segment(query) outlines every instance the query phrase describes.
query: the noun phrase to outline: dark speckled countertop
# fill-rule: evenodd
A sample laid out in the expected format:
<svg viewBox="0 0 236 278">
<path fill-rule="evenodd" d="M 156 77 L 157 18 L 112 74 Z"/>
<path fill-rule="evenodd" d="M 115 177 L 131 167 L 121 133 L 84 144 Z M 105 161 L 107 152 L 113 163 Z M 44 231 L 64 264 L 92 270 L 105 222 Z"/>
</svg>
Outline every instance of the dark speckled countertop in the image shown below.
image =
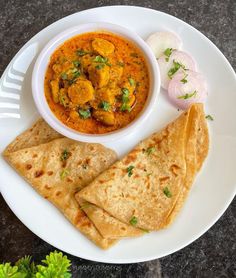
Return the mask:
<svg viewBox="0 0 236 278">
<path fill-rule="evenodd" d="M 154 0 L 140 0 L 108 1 L 101 0 L 97 1 L 89 0 L 80 1 L 72 0 L 31 0 L 0 0 L 0 39 L 1 43 L 0 54 L 0 73 L 2 74 L 5 68 L 17 51 L 36 33 L 53 22 L 65 16 L 75 12 L 99 6 L 112 5 L 136 5 L 156 9 L 173 15 L 187 22 L 199 30 L 215 43 L 224 54 L 235 69 L 236 65 L 236 0 L 197 0 L 182 0 L 178 1 Z M 84 260 L 68 255 L 72 262 L 73 277 L 143 277 L 147 278 L 156 277 L 231 277 L 236 277 L 236 200 L 235 199 L 219 221 L 204 235 L 189 246 L 176 253 L 160 259 L 138 264 L 114 265 L 102 264 Z M 26 254 L 32 255 L 36 262 L 41 260 L 47 254 L 56 248 L 44 242 L 24 226 L 11 211 L 0 195 L 0 261 L 14 261 Z"/>
</svg>

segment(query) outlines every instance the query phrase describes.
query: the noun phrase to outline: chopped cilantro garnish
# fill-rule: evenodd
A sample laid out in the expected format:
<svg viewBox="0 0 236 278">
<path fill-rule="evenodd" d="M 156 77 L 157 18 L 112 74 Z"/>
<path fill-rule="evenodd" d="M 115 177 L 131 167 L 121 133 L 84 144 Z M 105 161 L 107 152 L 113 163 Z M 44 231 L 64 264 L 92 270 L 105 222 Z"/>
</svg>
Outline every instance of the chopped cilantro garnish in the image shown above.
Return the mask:
<svg viewBox="0 0 236 278">
<path fill-rule="evenodd" d="M 109 58 L 103 57 L 99 55 L 100 56 L 96 56 L 93 60 L 94 62 L 105 63 L 109 60 L 107 59 Z"/>
<path fill-rule="evenodd" d="M 78 112 L 80 116 L 82 119 L 86 119 L 90 117 L 91 117 L 91 113 L 90 110 L 87 110 L 79 109 Z"/>
<path fill-rule="evenodd" d="M 61 75 L 61 77 L 63 80 L 67 80 L 68 78 L 68 77 L 67 73 L 63 72 Z"/>
<path fill-rule="evenodd" d="M 196 90 L 192 93 L 187 94 L 189 93 L 187 93 L 184 95 L 179 96 L 178 99 L 188 99 L 192 97 L 196 97 L 197 91 Z"/>
<path fill-rule="evenodd" d="M 173 61 L 173 66 L 168 72 L 168 76 L 171 80 L 173 76 L 180 68 L 183 68 L 185 71 L 186 69 L 184 65 L 180 63 L 175 61 L 174 59 Z"/>
<path fill-rule="evenodd" d="M 99 107 L 103 109 L 105 111 L 109 111 L 111 106 L 109 102 L 103 101 L 99 104 Z"/>
<path fill-rule="evenodd" d="M 106 64 L 99 64 L 94 67 L 99 70 L 103 68 L 105 65 Z"/>
<path fill-rule="evenodd" d="M 70 175 L 69 174 L 69 171 L 67 169 L 63 169 L 60 174 L 60 177 L 62 181 L 66 176 Z"/>
<path fill-rule="evenodd" d="M 61 158 L 60 156 L 61 161 L 63 161 L 67 160 L 69 156 L 69 153 L 66 148 L 61 154 Z"/>
<path fill-rule="evenodd" d="M 129 222 L 132 226 L 136 226 L 138 222 L 138 221 L 137 217 L 133 216 L 130 220 Z"/>
<path fill-rule="evenodd" d="M 128 79 L 131 86 L 135 86 L 135 80 L 134 79 L 130 77 L 129 79 Z"/>
<path fill-rule="evenodd" d="M 121 106 L 120 111 L 124 112 L 125 111 L 126 111 L 130 112 L 131 110 L 130 104 L 129 106 L 127 103 L 123 103 Z"/>
<path fill-rule="evenodd" d="M 169 187 L 166 187 L 163 189 L 163 193 L 167 196 L 165 197 L 171 198 L 172 196 L 172 194 L 168 188 Z"/>
<path fill-rule="evenodd" d="M 210 115 L 206 115 L 205 118 L 212 121 L 215 119 Z"/>
<path fill-rule="evenodd" d="M 167 57 L 165 59 L 167 63 L 169 60 L 169 58 L 172 53 L 173 49 L 172 48 L 168 48 L 164 51 L 164 55 Z"/>
<path fill-rule="evenodd" d="M 146 153 L 149 155 L 153 153 L 155 151 L 155 147 L 150 147 L 146 149 Z"/>
<path fill-rule="evenodd" d="M 131 107 L 130 106 L 128 103 L 130 99 L 129 98 L 130 93 L 128 89 L 126 88 L 122 88 L 122 105 L 120 109 L 122 111 L 126 111 L 130 112 L 131 111 Z"/>
<path fill-rule="evenodd" d="M 131 177 L 133 173 L 134 166 L 132 165 L 130 166 L 126 169 L 129 177 Z"/>
<path fill-rule="evenodd" d="M 184 79 L 179 80 L 184 84 L 188 82 L 188 80 L 186 79 L 188 75 L 187 73 L 183 78 Z"/>
<path fill-rule="evenodd" d="M 73 63 L 75 67 L 79 67 L 81 63 L 79 62 L 81 61 L 73 61 Z"/>
<path fill-rule="evenodd" d="M 76 54 L 79 56 L 83 56 L 90 53 L 91 52 L 85 51 L 82 49 L 80 49 L 76 51 Z"/>
</svg>

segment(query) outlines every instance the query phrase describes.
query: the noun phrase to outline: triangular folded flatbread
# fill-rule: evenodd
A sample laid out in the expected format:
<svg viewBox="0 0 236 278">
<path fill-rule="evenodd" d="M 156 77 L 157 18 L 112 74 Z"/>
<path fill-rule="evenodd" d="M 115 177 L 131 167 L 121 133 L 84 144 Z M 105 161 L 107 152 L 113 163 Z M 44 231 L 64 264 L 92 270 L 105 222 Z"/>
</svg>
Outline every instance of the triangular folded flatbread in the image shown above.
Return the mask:
<svg viewBox="0 0 236 278">
<path fill-rule="evenodd" d="M 74 197 L 75 192 L 79 190 L 88 184 L 100 173 L 106 169 L 116 160 L 116 156 L 115 152 L 99 144 L 92 144 L 77 142 L 73 140 L 63 137 L 46 124 L 41 118 L 33 127 L 29 129 L 16 138 L 4 151 L 4 155 L 6 159 L 19 173 L 22 176 L 44 197 L 54 204 L 68 218 L 71 223 L 90 239 L 102 248 L 106 249 L 113 245 L 117 240 L 103 238 L 96 228 L 80 207 Z M 67 159 L 62 160 L 62 156 L 65 149 L 67 154 Z"/>
<path fill-rule="evenodd" d="M 193 104 L 189 109 L 173 122 L 159 132 L 154 134 L 147 139 L 138 144 L 134 149 L 121 160 L 111 166 L 94 180 L 91 184 L 76 194 L 76 199 L 84 202 L 88 202 L 105 211 L 111 216 L 123 222 L 145 230 L 158 230 L 165 227 L 171 223 L 182 206 L 190 189 L 195 177 L 207 155 L 209 146 L 208 131 L 202 104 Z M 105 238 L 106 233 L 102 232 Z"/>
</svg>

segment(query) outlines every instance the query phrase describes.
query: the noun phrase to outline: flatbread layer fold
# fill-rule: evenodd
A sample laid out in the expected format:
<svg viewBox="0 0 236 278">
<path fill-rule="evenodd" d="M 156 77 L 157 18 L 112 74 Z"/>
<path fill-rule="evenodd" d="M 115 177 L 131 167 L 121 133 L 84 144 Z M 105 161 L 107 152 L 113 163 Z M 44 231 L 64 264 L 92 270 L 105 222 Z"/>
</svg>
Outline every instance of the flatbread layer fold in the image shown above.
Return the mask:
<svg viewBox="0 0 236 278">
<path fill-rule="evenodd" d="M 123 223 L 132 224 L 137 228 L 148 230 L 158 230 L 165 227 L 171 223 L 183 205 L 196 175 L 200 169 L 208 153 L 209 143 L 208 131 L 202 104 L 193 104 L 187 111 L 183 113 L 174 121 L 161 130 L 140 143 L 129 153 L 121 160 L 116 162 L 100 175 L 89 185 L 76 194 L 76 199 L 89 203 L 107 212 L 110 216 L 115 218 Z M 102 231 L 104 237 L 108 236 L 111 232 Z M 96 223 L 97 217 L 91 220 Z"/>
<path fill-rule="evenodd" d="M 4 152 L 4 156 L 11 166 L 17 170 L 19 174 L 27 180 L 37 192 L 56 206 L 69 220 L 75 227 L 96 244 L 102 248 L 107 249 L 118 241 L 116 239 L 103 238 L 94 225 L 80 207 L 74 196 L 76 192 L 88 184 L 99 174 L 110 166 L 117 158 L 115 152 L 99 144 L 91 144 L 78 142 L 64 137 L 55 131 L 40 118 L 32 127 L 20 135 L 8 146 Z M 63 160 L 62 154 L 65 150 L 68 158 Z"/>
</svg>

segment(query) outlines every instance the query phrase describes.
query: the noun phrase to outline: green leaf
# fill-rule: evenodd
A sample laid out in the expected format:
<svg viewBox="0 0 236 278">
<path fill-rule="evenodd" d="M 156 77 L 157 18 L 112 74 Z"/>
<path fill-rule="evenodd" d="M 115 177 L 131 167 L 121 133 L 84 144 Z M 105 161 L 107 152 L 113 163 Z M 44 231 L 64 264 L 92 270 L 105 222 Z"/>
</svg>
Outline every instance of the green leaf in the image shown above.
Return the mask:
<svg viewBox="0 0 236 278">
<path fill-rule="evenodd" d="M 105 101 L 102 101 L 99 105 L 99 107 L 105 111 L 109 111 L 111 107 L 110 103 Z"/>
<path fill-rule="evenodd" d="M 80 62 L 80 61 L 75 60 L 77 61 L 73 61 L 73 63 L 75 67 L 79 67 L 81 63 Z"/>
<path fill-rule="evenodd" d="M 70 260 L 60 252 L 54 251 L 47 255 L 45 260 L 41 260 L 44 265 L 38 265 L 37 267 L 38 271 L 35 277 L 38 278 L 69 278 L 72 276 L 69 272 L 69 268 L 71 264 Z"/>
<path fill-rule="evenodd" d="M 101 63 L 105 63 L 108 62 L 108 58 L 100 56 L 99 54 L 98 56 L 97 56 L 92 60 L 95 62 Z"/>
<path fill-rule="evenodd" d="M 196 97 L 197 91 L 192 92 L 194 93 L 188 93 L 190 94 L 187 93 L 184 95 L 178 97 L 178 99 L 188 99 L 192 97 Z"/>
<path fill-rule="evenodd" d="M 27 274 L 19 272 L 17 266 L 11 266 L 11 264 L 10 263 L 6 263 L 4 264 L 0 264 L 0 278 L 26 278 L 26 276 Z"/>
<path fill-rule="evenodd" d="M 164 55 L 167 57 L 165 59 L 167 63 L 169 61 L 169 57 L 171 56 L 173 49 L 172 48 L 168 48 L 164 51 Z"/>
<path fill-rule="evenodd" d="M 173 61 L 173 66 L 168 72 L 168 76 L 171 80 L 173 76 L 180 68 L 183 68 L 185 71 L 186 69 L 184 65 L 180 63 L 175 61 L 174 59 Z"/>
<path fill-rule="evenodd" d="M 132 226 L 136 226 L 138 222 L 138 221 L 137 217 L 133 216 L 130 220 L 129 222 Z"/>
<path fill-rule="evenodd" d="M 135 86 L 135 84 L 136 84 L 134 79 L 130 77 L 129 79 L 128 79 L 131 86 Z"/>
<path fill-rule="evenodd" d="M 131 177 L 133 173 L 133 169 L 136 168 L 132 165 L 130 166 L 126 169 L 129 177 Z"/>
<path fill-rule="evenodd" d="M 163 193 L 167 196 L 165 197 L 171 198 L 172 196 L 172 194 L 168 188 L 169 187 L 166 187 L 163 189 Z"/>
<path fill-rule="evenodd" d="M 60 177 L 62 181 L 66 176 L 70 175 L 69 174 L 69 170 L 65 169 L 63 169 L 60 174 Z"/>
<path fill-rule="evenodd" d="M 99 64 L 94 67 L 99 70 L 103 68 L 104 68 L 105 64 Z"/>
<path fill-rule="evenodd" d="M 130 104 L 129 106 L 127 103 L 123 103 L 120 108 L 120 111 L 125 112 L 126 111 L 130 112 L 131 110 Z"/>
<path fill-rule="evenodd" d="M 30 256 L 26 256 L 18 260 L 15 264 L 18 268 L 19 272 L 24 273 L 26 275 L 25 278 L 29 278 L 33 277 L 33 276 L 37 271 L 36 267 L 34 263 L 35 262 L 31 262 L 31 258 Z"/>
<path fill-rule="evenodd" d="M 79 56 L 83 56 L 90 53 L 89 51 L 86 51 L 82 49 L 80 49 L 76 51 L 76 54 Z"/>
<path fill-rule="evenodd" d="M 91 113 L 89 109 L 86 110 L 80 109 L 79 108 L 78 112 L 80 116 L 80 118 L 85 119 L 90 118 L 91 117 Z"/>
<path fill-rule="evenodd" d="M 68 77 L 67 73 L 63 72 L 61 75 L 61 77 L 63 80 L 67 80 L 68 78 Z"/>
<path fill-rule="evenodd" d="M 149 155 L 153 153 L 155 151 L 155 147 L 150 147 L 146 149 L 146 153 Z"/>
<path fill-rule="evenodd" d="M 188 74 L 186 74 L 183 79 L 179 80 L 184 84 L 188 82 L 186 78 L 187 78 Z"/>
<path fill-rule="evenodd" d="M 210 115 L 206 115 L 205 118 L 212 121 L 215 119 Z"/>
<path fill-rule="evenodd" d="M 67 160 L 69 156 L 69 153 L 66 148 L 61 154 L 61 158 L 60 156 L 61 161 L 63 161 Z"/>
</svg>

